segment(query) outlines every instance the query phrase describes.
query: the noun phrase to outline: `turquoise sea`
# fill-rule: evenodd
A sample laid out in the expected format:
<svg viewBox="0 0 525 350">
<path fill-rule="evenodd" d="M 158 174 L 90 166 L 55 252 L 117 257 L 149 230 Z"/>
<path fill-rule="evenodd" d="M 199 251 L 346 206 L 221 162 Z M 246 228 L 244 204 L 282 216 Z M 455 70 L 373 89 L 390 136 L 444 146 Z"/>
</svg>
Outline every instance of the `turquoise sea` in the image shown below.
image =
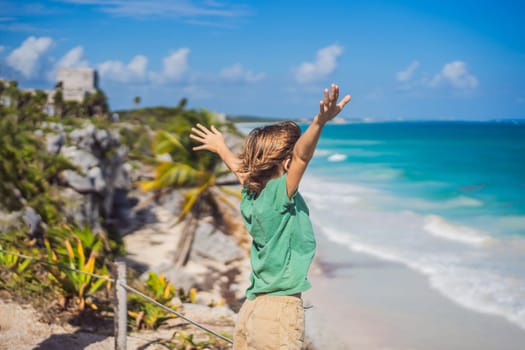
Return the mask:
<svg viewBox="0 0 525 350">
<path fill-rule="evenodd" d="M 525 121 L 502 121 L 498 122 L 395 122 L 328 124 L 324 130 L 316 152 L 300 190 L 308 202 L 317 232 L 348 249 L 350 260 L 352 251 L 367 253 L 380 258 L 399 262 L 427 276 L 430 284 L 452 300 L 470 309 L 500 315 L 525 329 Z M 251 127 L 241 126 L 241 131 L 248 132 Z"/>
</svg>

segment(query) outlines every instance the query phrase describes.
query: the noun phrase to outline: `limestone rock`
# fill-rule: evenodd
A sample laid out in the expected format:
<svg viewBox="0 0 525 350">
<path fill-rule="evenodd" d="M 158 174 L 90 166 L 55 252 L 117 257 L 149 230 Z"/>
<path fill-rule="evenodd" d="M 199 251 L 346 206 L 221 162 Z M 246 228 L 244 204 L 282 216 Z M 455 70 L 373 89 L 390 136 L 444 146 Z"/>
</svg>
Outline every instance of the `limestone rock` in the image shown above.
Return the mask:
<svg viewBox="0 0 525 350">
<path fill-rule="evenodd" d="M 226 265 L 236 260 L 244 259 L 245 255 L 232 237 L 226 235 L 217 229 L 212 225 L 206 222 L 201 221 L 195 235 L 195 239 L 193 245 L 192 255 L 196 254 L 202 257 L 210 259 L 222 264 Z"/>
</svg>

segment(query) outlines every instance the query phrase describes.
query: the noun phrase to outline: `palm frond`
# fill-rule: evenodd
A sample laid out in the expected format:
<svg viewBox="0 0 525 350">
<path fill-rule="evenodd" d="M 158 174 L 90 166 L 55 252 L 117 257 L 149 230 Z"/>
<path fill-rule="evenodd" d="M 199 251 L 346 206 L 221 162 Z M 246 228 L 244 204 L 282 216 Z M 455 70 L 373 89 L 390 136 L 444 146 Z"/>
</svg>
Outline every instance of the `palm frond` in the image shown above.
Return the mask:
<svg viewBox="0 0 525 350">
<path fill-rule="evenodd" d="M 233 196 L 239 199 L 242 199 L 242 196 L 240 191 L 236 191 L 231 189 L 227 187 L 221 186 L 217 187 L 223 192 L 227 194 L 228 195 Z"/>
<path fill-rule="evenodd" d="M 173 151 L 181 152 L 185 156 L 187 156 L 188 152 L 184 146 L 175 135 L 165 131 L 161 130 L 162 131 L 157 131 L 156 135 L 153 140 L 152 149 L 153 149 L 153 153 L 159 155 L 167 153 L 171 153 Z"/>
<path fill-rule="evenodd" d="M 157 166 L 155 179 L 142 181 L 138 182 L 139 188 L 144 192 L 165 188 L 178 188 L 198 185 L 209 180 L 210 174 L 196 169 L 184 163 L 163 162 Z"/>
</svg>

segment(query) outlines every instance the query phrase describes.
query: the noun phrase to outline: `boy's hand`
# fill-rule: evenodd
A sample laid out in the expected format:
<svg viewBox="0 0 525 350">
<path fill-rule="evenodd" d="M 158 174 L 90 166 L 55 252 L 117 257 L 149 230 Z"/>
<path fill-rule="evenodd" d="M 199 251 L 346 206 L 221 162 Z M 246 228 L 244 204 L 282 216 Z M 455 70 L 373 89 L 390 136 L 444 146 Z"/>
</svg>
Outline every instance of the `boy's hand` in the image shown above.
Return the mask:
<svg viewBox="0 0 525 350">
<path fill-rule="evenodd" d="M 225 143 L 223 135 L 212 125 L 209 129 L 199 123 L 194 127 L 192 128 L 189 137 L 203 144 L 192 148 L 196 151 L 201 150 L 208 150 L 218 154 L 227 166 L 236 176 L 242 185 L 245 181 L 246 175 L 239 170 L 241 167 L 241 161 L 238 157 L 234 155 Z"/>
<path fill-rule="evenodd" d="M 331 87 L 331 92 L 329 93 L 328 89 L 324 89 L 324 100 L 320 101 L 320 111 L 317 117 L 319 122 L 324 124 L 338 115 L 345 106 L 351 99 L 351 95 L 346 95 L 338 104 L 337 102 L 339 95 L 339 87 L 333 83 Z"/>
<path fill-rule="evenodd" d="M 210 130 L 201 124 L 197 124 L 195 128 L 194 126 L 191 130 L 190 138 L 202 143 L 202 145 L 193 147 L 193 150 L 208 150 L 213 152 L 218 153 L 221 146 L 225 145 L 223 135 L 212 125 Z"/>
</svg>

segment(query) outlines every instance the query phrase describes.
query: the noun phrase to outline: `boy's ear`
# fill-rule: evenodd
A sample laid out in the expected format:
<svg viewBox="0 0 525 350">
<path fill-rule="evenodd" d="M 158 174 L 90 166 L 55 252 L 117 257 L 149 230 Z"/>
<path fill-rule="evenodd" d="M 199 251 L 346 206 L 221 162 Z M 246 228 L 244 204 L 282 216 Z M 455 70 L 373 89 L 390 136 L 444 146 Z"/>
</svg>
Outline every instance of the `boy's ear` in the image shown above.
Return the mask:
<svg viewBox="0 0 525 350">
<path fill-rule="evenodd" d="M 284 162 L 284 165 L 283 166 L 285 171 L 288 171 L 290 166 L 291 160 L 291 158 L 287 158 Z"/>
</svg>

